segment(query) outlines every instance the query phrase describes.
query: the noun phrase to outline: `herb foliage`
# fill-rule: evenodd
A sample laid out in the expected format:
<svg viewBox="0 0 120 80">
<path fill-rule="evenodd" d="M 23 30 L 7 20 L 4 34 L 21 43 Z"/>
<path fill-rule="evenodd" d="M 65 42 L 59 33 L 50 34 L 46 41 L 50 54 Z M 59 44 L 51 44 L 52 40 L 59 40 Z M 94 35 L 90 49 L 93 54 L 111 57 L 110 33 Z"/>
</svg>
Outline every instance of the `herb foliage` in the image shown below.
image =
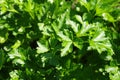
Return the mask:
<svg viewBox="0 0 120 80">
<path fill-rule="evenodd" d="M 48 79 L 55 80 L 120 80 L 120 57 L 119 59 L 120 53 L 120 42 L 119 44 L 120 36 L 120 0 L 0 0 L 0 80 L 50 80 Z"/>
</svg>

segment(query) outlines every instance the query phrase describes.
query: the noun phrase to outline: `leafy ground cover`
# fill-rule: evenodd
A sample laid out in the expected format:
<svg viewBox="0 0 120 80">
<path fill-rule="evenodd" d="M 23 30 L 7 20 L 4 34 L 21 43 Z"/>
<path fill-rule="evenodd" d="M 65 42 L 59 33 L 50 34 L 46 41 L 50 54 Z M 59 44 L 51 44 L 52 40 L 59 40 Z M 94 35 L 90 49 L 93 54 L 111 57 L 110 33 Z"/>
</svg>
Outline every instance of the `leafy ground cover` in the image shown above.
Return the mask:
<svg viewBox="0 0 120 80">
<path fill-rule="evenodd" d="M 55 80 L 120 80 L 120 44 L 119 39 L 120 41 L 120 0 L 0 0 L 0 80 L 50 80 L 48 79 Z"/>
</svg>

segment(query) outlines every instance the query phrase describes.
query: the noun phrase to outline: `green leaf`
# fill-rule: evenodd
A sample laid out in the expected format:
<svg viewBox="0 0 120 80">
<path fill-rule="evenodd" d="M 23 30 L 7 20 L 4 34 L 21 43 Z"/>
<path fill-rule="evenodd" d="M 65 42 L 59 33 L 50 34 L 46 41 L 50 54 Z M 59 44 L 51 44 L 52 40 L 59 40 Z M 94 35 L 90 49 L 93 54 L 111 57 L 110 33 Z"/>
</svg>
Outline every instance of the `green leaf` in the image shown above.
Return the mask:
<svg viewBox="0 0 120 80">
<path fill-rule="evenodd" d="M 66 12 L 62 13 L 60 17 L 56 19 L 58 21 L 53 22 L 52 25 L 53 28 L 57 35 L 59 31 L 62 27 L 66 18 L 67 13 L 69 11 L 66 11 Z M 54 23 L 57 22 L 59 23 Z"/>
<path fill-rule="evenodd" d="M 29 12 L 34 9 L 34 3 L 31 2 L 34 0 L 28 0 L 26 4 L 25 2 L 25 10 Z"/>
<path fill-rule="evenodd" d="M 93 23 L 93 26 L 92 24 L 88 24 L 88 22 L 84 22 L 81 29 L 78 31 L 77 36 L 77 37 L 86 36 L 88 34 L 86 33 L 92 30 L 90 29 L 94 29 L 96 27 Z"/>
<path fill-rule="evenodd" d="M 85 6 L 85 7 L 88 11 L 89 13 L 90 9 L 90 3 L 86 0 L 80 0 L 80 3 Z"/>
<path fill-rule="evenodd" d="M 100 53 L 105 52 L 103 51 L 107 51 L 108 55 L 107 53 L 106 59 L 108 60 L 111 60 L 112 58 L 111 57 L 114 53 L 112 47 L 112 46 L 108 38 L 106 37 L 105 36 L 105 32 L 100 30 L 96 31 L 96 32 L 92 39 L 91 39 L 89 43 L 90 43 L 90 46 L 94 49 L 95 49 Z"/>
<path fill-rule="evenodd" d="M 53 29 L 55 32 L 56 33 L 60 32 L 59 31 L 59 27 L 56 26 L 58 25 L 54 22 L 51 24 Z"/>
<path fill-rule="evenodd" d="M 0 43 L 5 43 L 6 40 L 5 37 L 0 36 Z"/>
<path fill-rule="evenodd" d="M 102 15 L 104 20 L 111 22 L 115 22 L 114 18 L 108 13 L 103 13 Z"/>
<path fill-rule="evenodd" d="M 82 17 L 83 17 L 83 21 L 86 21 L 91 22 L 93 18 L 93 15 L 90 13 L 84 13 Z"/>
<path fill-rule="evenodd" d="M 83 42 L 85 42 L 80 38 L 81 39 L 78 38 L 73 41 L 74 46 L 81 50 L 83 46 Z"/>
<path fill-rule="evenodd" d="M 48 3 L 49 1 L 52 5 L 54 1 L 55 0 L 48 0 Z"/>
<path fill-rule="evenodd" d="M 24 4 L 25 8 L 25 12 L 26 10 L 32 18 L 33 20 L 34 18 L 34 12 L 33 14 L 34 7 L 34 3 L 32 1 L 34 0 L 29 0 L 25 3 Z"/>
<path fill-rule="evenodd" d="M 70 47 L 72 43 L 71 41 L 66 41 L 68 42 L 64 42 L 65 44 L 63 49 L 61 49 L 61 57 L 66 56 L 67 55 L 69 50 L 70 50 Z"/>
<path fill-rule="evenodd" d="M 120 74 L 119 69 L 115 74 L 111 73 L 109 76 L 111 80 L 120 80 Z"/>
<path fill-rule="evenodd" d="M 81 16 L 79 15 L 75 15 L 76 20 L 80 22 L 82 25 L 83 23 L 83 21 Z"/>
<path fill-rule="evenodd" d="M 39 30 L 42 31 L 44 28 L 44 23 L 38 23 Z"/>
<path fill-rule="evenodd" d="M 16 64 L 18 63 L 24 65 L 25 64 L 24 60 L 21 59 L 17 59 L 17 58 L 13 60 L 13 63 Z"/>
<path fill-rule="evenodd" d="M 115 66 L 105 66 L 105 72 L 106 70 L 109 74 L 109 72 L 114 73 L 116 73 L 118 71 L 118 67 L 117 66 L 113 67 Z"/>
<path fill-rule="evenodd" d="M 9 79 L 12 80 L 19 80 L 19 75 L 17 70 L 14 70 L 9 73 L 9 74 L 11 78 Z"/>
<path fill-rule="evenodd" d="M 19 40 L 18 39 L 12 47 L 13 49 L 17 49 L 21 44 L 21 41 Z"/>
<path fill-rule="evenodd" d="M 37 49 L 37 53 L 44 53 L 49 51 L 49 49 L 44 45 L 37 41 L 38 46 Z"/>
<path fill-rule="evenodd" d="M 21 48 L 17 48 L 19 49 L 15 49 L 11 50 L 8 54 L 9 58 L 10 61 L 11 59 L 14 64 L 19 64 L 24 65 L 25 64 L 26 56 L 25 57 L 26 53 L 26 50 L 25 50 Z"/>
<path fill-rule="evenodd" d="M 62 33 L 64 32 L 59 32 L 57 35 L 64 41 L 71 41 L 71 39 L 67 36 Z"/>
<path fill-rule="evenodd" d="M 101 16 L 102 14 L 103 13 L 106 11 L 98 7 L 96 7 L 96 14 L 94 15 Z"/>
<path fill-rule="evenodd" d="M 75 24 L 75 22 L 71 20 L 67 20 L 66 23 L 67 25 L 71 25 L 70 26 L 73 30 L 76 34 L 78 31 L 78 26 L 76 22 Z"/>
<path fill-rule="evenodd" d="M 105 32 L 103 31 L 99 31 L 98 33 L 97 31 L 93 38 L 94 39 L 92 40 L 97 42 L 98 40 L 98 42 L 103 41 L 104 41 L 108 38 L 105 37 Z"/>
<path fill-rule="evenodd" d="M 8 33 L 4 33 L 4 30 L 3 33 L 0 34 L 0 44 L 1 44 L 5 43 L 8 38 L 9 33 L 8 35 Z"/>
</svg>

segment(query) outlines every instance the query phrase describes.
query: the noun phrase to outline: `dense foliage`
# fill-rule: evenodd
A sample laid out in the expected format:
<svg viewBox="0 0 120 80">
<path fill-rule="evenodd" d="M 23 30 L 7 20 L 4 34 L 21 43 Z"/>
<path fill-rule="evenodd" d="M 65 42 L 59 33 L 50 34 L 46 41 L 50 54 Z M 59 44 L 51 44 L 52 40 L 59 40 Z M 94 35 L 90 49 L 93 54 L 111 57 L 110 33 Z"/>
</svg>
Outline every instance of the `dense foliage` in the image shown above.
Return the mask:
<svg viewBox="0 0 120 80">
<path fill-rule="evenodd" d="M 120 80 L 120 41 L 119 43 L 120 37 L 120 0 L 0 0 L 0 80 Z"/>
</svg>

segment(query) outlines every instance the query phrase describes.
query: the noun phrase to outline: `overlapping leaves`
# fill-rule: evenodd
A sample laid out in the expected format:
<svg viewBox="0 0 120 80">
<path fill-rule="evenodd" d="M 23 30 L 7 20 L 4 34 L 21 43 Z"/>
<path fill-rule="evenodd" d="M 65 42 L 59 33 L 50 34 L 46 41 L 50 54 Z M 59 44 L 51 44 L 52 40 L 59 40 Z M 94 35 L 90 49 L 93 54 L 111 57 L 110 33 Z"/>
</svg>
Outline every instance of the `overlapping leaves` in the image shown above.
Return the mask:
<svg viewBox="0 0 120 80">
<path fill-rule="evenodd" d="M 104 75 L 107 79 L 116 80 L 120 80 L 119 76 L 120 74 L 118 65 L 119 61 L 114 66 L 108 63 L 114 61 L 114 56 L 117 51 L 113 50 L 115 46 L 111 45 L 115 42 L 111 39 L 118 39 L 119 41 L 118 35 L 114 38 L 110 38 L 112 37 L 108 33 L 112 34 L 111 26 L 112 27 L 118 30 L 120 28 L 116 28 L 119 24 L 119 16 L 120 18 L 119 11 L 120 13 L 119 6 L 119 0 L 74 0 L 70 1 L 60 0 L 25 0 L 27 1 L 21 0 L 1 0 L 0 3 L 0 49 L 0 69 L 2 70 L 5 63 L 4 69 L 6 69 L 7 62 L 13 64 L 8 66 L 13 68 L 7 71 L 11 75 L 5 79 L 9 78 L 14 79 L 13 76 L 14 74 L 15 79 L 23 79 L 27 76 L 30 80 L 35 79 L 39 79 L 43 80 L 47 79 L 62 80 L 69 79 L 74 80 L 83 79 L 94 79 L 90 77 L 84 78 L 80 76 L 82 75 L 86 75 L 87 70 L 92 70 L 88 73 L 96 74 L 97 72 L 103 80 Z M 79 73 L 80 75 L 72 74 L 74 73 Z M 113 33 L 116 32 L 115 34 L 119 34 L 115 30 Z M 17 71 L 16 66 L 20 68 Z M 102 71 L 98 70 L 102 68 Z M 3 78 L 0 77 L 0 79 L 4 79 Z M 98 62 L 93 61 L 97 60 Z M 99 78 L 95 78 L 96 80 Z M 17 65 L 23 65 L 22 66 Z M 109 73 L 109 75 L 106 74 Z"/>
</svg>

